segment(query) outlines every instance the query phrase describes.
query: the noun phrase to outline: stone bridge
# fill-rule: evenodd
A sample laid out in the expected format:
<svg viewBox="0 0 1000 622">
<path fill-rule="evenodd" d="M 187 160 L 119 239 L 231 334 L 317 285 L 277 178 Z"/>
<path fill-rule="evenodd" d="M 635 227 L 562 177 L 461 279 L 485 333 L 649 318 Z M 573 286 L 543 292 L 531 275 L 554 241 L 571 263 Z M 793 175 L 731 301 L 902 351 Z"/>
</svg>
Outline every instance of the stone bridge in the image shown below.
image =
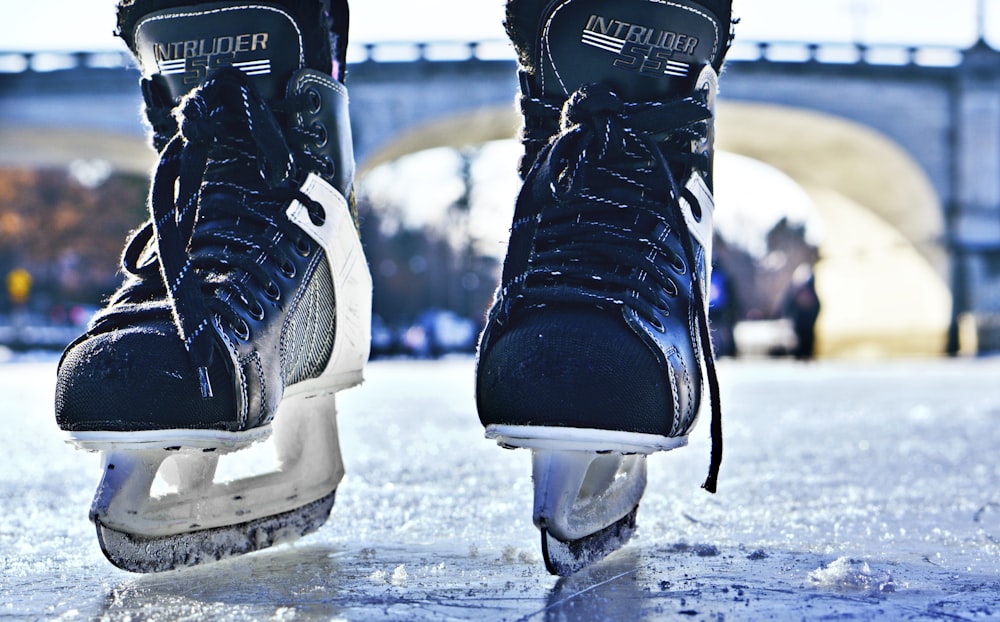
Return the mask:
<svg viewBox="0 0 1000 622">
<path fill-rule="evenodd" d="M 829 292 L 827 332 L 837 333 L 836 321 L 854 325 L 858 342 L 885 332 L 897 315 L 919 309 L 926 326 L 901 332 L 901 339 L 924 340 L 912 352 L 953 350 L 978 343 L 980 351 L 999 348 L 997 319 L 1000 315 L 1000 54 L 981 42 L 969 50 L 742 43 L 734 48 L 722 80 L 717 137 L 719 149 L 750 157 L 778 169 L 801 186 L 816 204 L 827 226 L 821 265 L 837 266 L 817 278 Z M 512 109 L 517 84 L 511 50 L 501 44 L 485 43 L 368 45 L 353 49 L 348 72 L 356 153 L 361 170 L 418 150 L 445 145 L 460 146 L 515 136 L 518 121 Z M 0 165 L 63 165 L 75 159 L 102 159 L 123 170 L 147 170 L 154 158 L 144 143 L 136 72 L 121 53 L 35 54 L 0 53 Z M 880 232 L 883 255 L 876 256 L 864 240 L 870 231 Z M 855 327 L 871 323 L 871 336 Z"/>
</svg>

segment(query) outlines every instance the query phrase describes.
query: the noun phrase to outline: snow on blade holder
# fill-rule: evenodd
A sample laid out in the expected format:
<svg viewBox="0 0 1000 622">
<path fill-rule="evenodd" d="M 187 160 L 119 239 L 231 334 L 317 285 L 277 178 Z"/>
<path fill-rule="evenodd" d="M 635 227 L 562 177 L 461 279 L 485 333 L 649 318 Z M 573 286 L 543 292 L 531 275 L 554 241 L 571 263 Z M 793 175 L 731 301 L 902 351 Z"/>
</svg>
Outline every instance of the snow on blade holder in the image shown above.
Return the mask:
<svg viewBox="0 0 1000 622">
<path fill-rule="evenodd" d="M 569 542 L 564 542 L 549 535 L 546 528 L 541 528 L 541 549 L 546 568 L 550 574 L 561 576 L 569 576 L 613 553 L 628 543 L 636 528 L 636 517 L 638 505 L 629 514 L 613 524 L 589 536 Z"/>
<path fill-rule="evenodd" d="M 272 450 L 278 465 L 271 471 L 215 482 L 220 454 L 237 454 L 265 436 L 268 430 L 261 428 L 236 433 L 194 430 L 181 430 L 127 433 L 117 432 L 74 432 L 69 440 L 84 449 L 102 452 L 105 468 L 90 511 L 103 552 L 114 565 L 135 572 L 156 572 L 203 563 L 258 550 L 296 539 L 325 523 L 344 472 L 339 445 L 334 394 L 331 389 L 284 396 L 271 426 L 273 431 L 260 448 Z M 169 487 L 165 495 L 157 492 L 154 484 L 162 480 Z"/>
<path fill-rule="evenodd" d="M 215 561 L 256 551 L 284 542 L 292 541 L 321 527 L 326 521 L 334 504 L 335 490 L 326 496 L 303 507 L 278 515 L 255 520 L 236 525 L 169 536 L 147 538 L 110 529 L 96 522 L 98 540 L 105 555 L 115 566 L 135 573 L 154 573 Z"/>
</svg>

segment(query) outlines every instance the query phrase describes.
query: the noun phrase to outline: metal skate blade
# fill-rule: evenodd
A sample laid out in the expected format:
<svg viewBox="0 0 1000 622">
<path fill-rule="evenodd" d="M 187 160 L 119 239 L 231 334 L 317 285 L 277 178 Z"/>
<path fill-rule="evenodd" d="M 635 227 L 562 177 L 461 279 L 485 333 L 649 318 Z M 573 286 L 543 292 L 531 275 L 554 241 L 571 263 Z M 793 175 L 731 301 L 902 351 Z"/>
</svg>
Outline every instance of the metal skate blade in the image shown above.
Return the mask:
<svg viewBox="0 0 1000 622">
<path fill-rule="evenodd" d="M 635 530 L 638 504 L 629 513 L 614 523 L 588 536 L 568 542 L 564 542 L 550 535 L 544 526 L 540 528 L 542 552 L 546 568 L 551 574 L 559 576 L 569 576 L 590 565 L 599 561 L 622 547 L 629 541 Z"/>
<path fill-rule="evenodd" d="M 335 490 L 324 497 L 300 507 L 283 513 L 238 524 L 162 537 L 146 537 L 115 530 L 101 524 L 99 520 L 95 520 L 98 539 L 105 556 L 117 567 L 135 573 L 154 573 L 211 562 L 260 550 L 278 544 L 290 542 L 317 529 L 326 522 L 334 503 Z"/>
</svg>

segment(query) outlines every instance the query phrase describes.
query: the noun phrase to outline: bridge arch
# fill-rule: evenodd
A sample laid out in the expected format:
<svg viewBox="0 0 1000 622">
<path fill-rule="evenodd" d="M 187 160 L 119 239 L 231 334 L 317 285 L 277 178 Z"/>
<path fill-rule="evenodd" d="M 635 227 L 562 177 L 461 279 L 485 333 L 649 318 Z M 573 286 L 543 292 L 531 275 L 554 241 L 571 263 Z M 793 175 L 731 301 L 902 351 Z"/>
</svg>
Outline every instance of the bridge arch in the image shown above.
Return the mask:
<svg viewBox="0 0 1000 622">
<path fill-rule="evenodd" d="M 942 246 L 945 235 L 945 224 L 941 202 L 930 181 L 919 165 L 906 151 L 884 135 L 859 123 L 824 113 L 778 105 L 727 101 L 719 106 L 717 126 L 717 148 L 756 159 L 781 170 L 805 189 L 832 188 L 851 200 L 866 207 L 905 236 L 935 267 L 943 277 L 946 273 L 946 255 Z"/>
<path fill-rule="evenodd" d="M 824 225 L 817 268 L 817 285 L 824 307 L 817 330 L 821 355 L 935 355 L 945 350 L 953 300 L 947 282 L 949 271 L 947 255 L 943 245 L 946 235 L 942 205 L 927 175 L 908 153 L 882 134 L 855 122 L 824 113 L 775 105 L 726 101 L 719 106 L 716 148 L 755 159 L 781 171 L 802 188 L 811 199 Z"/>
<path fill-rule="evenodd" d="M 359 176 L 377 166 L 417 152 L 442 147 L 450 147 L 458 149 L 466 146 L 483 144 L 491 141 L 515 138 L 519 130 L 520 118 L 511 105 L 480 108 L 472 112 L 460 113 L 426 122 L 405 130 L 358 161 Z"/>
<path fill-rule="evenodd" d="M 970 345 L 984 351 L 1000 351 L 1000 115 L 1000 54 L 981 42 L 967 50 L 855 48 L 853 55 L 831 54 L 830 46 L 801 44 L 802 54 L 771 54 L 787 47 L 741 42 L 754 53 L 739 55 L 735 47 L 722 82 L 719 146 L 777 166 L 815 196 L 844 199 L 844 204 L 865 207 L 880 225 L 893 224 L 904 245 L 933 267 L 935 282 L 949 281 L 954 297 L 954 310 L 972 319 L 978 332 Z M 409 61 L 389 61 L 373 51 L 351 65 L 350 78 L 356 152 L 361 170 L 414 149 L 408 145 L 454 145 L 456 140 L 474 143 L 514 130 L 513 97 L 517 87 L 511 54 L 484 54 L 477 43 L 458 55 L 430 54 L 432 47 L 417 43 Z M 135 69 L 104 54 L 73 53 L 65 71 L 42 71 L 30 53 L 0 53 L 0 165 L 34 165 L 42 161 L 106 158 L 115 169 L 146 169 L 155 156 L 143 145 Z M 845 133 L 831 132 L 830 143 L 845 151 L 855 168 L 808 166 L 809 137 L 789 125 L 807 126 L 810 109 L 825 122 L 810 127 L 845 128 Z M 733 144 L 747 128 L 769 127 L 771 143 L 779 137 L 796 147 L 783 156 Z M 798 108 L 794 115 L 765 108 L 751 120 L 726 111 L 744 107 L 744 101 Z M 832 172 L 863 181 L 864 196 L 828 176 Z M 480 125 L 483 117 L 511 120 L 508 131 Z M 110 136 L 135 137 L 120 148 L 109 147 Z M 67 148 L 64 131 L 87 133 Z M 866 133 L 846 119 L 876 129 Z M 40 145 L 29 140 L 49 132 Z M 467 138 L 473 128 L 483 136 Z"/>
<path fill-rule="evenodd" d="M 157 156 L 148 139 L 142 136 L 89 128 L 37 127 L 28 128 L 4 126 L 0 123 L 0 148 L 0 166 L 39 168 L 65 168 L 78 161 L 101 161 L 107 163 L 114 171 L 138 175 L 146 175 L 157 161 Z"/>
<path fill-rule="evenodd" d="M 823 225 L 817 280 L 825 310 L 818 328 L 820 355 L 838 356 L 935 355 L 945 350 L 952 300 L 946 280 L 949 265 L 942 243 L 945 235 L 941 204 L 929 180 L 916 162 L 890 139 L 857 123 L 826 114 L 780 106 L 727 101 L 720 104 L 717 137 L 719 150 L 746 156 L 779 170 L 811 200 Z M 408 130 L 374 151 L 358 166 L 361 173 L 411 154 L 440 147 L 460 148 L 515 137 L 519 120 L 510 106 L 497 106 L 424 123 Z M 751 186 L 724 193 L 729 197 L 763 193 L 748 204 L 767 200 L 771 189 L 754 184 L 743 174 L 717 179 L 717 184 L 743 183 Z M 746 209 L 745 205 L 720 203 L 719 210 Z"/>
</svg>

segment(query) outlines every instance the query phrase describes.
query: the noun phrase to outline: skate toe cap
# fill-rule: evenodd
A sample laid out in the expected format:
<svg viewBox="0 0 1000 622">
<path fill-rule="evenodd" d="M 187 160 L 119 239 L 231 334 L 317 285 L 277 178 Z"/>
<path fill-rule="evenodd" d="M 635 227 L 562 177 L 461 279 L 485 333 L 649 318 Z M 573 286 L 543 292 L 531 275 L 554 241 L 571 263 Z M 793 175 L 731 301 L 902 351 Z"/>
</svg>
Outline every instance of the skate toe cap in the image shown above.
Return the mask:
<svg viewBox="0 0 1000 622">
<path fill-rule="evenodd" d="M 168 429 L 233 429 L 234 399 L 223 383 L 215 383 L 215 398 L 202 399 L 197 375 L 191 367 L 182 343 L 171 325 L 137 327 L 92 336 L 74 345 L 65 353 L 58 372 L 55 396 L 56 419 L 59 426 L 66 431 L 130 431 Z M 209 373 L 214 378 L 229 378 L 228 371 L 217 355 Z"/>
<path fill-rule="evenodd" d="M 477 403 L 482 424 L 576 427 L 668 435 L 674 426 L 674 401 L 669 381 L 656 354 L 639 338 L 618 314 L 594 310 L 543 308 L 525 316 L 480 354 L 477 376 Z"/>
</svg>

